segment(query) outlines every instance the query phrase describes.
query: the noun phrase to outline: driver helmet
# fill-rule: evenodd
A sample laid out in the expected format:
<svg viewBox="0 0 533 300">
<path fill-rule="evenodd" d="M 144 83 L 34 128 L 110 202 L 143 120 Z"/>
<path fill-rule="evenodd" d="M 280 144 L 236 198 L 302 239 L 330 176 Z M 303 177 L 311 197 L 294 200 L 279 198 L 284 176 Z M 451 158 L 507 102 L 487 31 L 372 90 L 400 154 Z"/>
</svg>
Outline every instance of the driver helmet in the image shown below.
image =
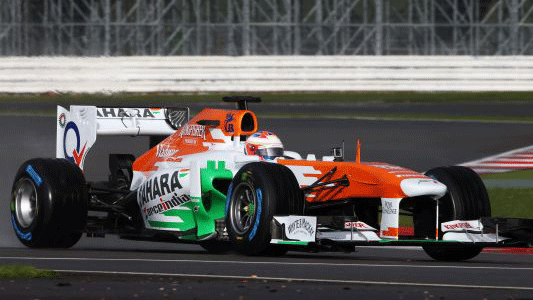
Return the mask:
<svg viewBox="0 0 533 300">
<path fill-rule="evenodd" d="M 271 160 L 277 157 L 282 156 L 284 152 L 283 145 L 281 141 L 274 133 L 267 131 L 260 131 L 253 134 L 247 138 L 245 145 L 245 153 L 248 155 L 258 155 L 264 159 Z"/>
</svg>

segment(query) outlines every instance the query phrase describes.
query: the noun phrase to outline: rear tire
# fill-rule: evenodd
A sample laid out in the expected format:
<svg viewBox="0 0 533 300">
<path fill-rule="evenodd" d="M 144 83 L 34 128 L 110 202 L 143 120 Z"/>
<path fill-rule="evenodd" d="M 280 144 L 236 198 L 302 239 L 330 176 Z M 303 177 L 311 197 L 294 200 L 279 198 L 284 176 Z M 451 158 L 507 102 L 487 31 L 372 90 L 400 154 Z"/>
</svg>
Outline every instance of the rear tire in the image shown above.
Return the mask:
<svg viewBox="0 0 533 300">
<path fill-rule="evenodd" d="M 468 168 L 460 166 L 453 166 L 449 167 L 441 167 L 432 169 L 426 172 L 426 175 L 439 181 L 447 186 L 448 191 L 444 196 L 439 199 L 439 223 L 455 220 L 472 220 L 491 216 L 491 207 L 486 189 L 480 177 L 475 172 Z M 422 247 L 428 255 L 436 260 L 445 261 L 460 261 L 470 259 L 476 256 L 482 251 L 482 247 L 473 245 L 455 246 L 450 246 L 449 245 L 426 245 Z M 421 203 L 415 209 L 414 220 L 416 237 L 434 239 L 435 233 L 435 205 L 427 205 Z M 439 225 L 439 238 L 442 238 L 443 234 Z"/>
<path fill-rule="evenodd" d="M 303 194 L 300 189 L 294 174 L 285 166 L 273 163 L 255 162 L 246 165 L 239 170 L 232 181 L 228 191 L 226 207 L 226 225 L 229 237 L 238 252 L 247 255 L 264 255 L 279 256 L 285 254 L 288 249 L 285 245 L 274 245 L 270 244 L 271 237 L 270 224 L 274 215 L 288 215 L 294 210 L 303 209 Z"/>
<path fill-rule="evenodd" d="M 14 181 L 10 203 L 12 224 L 17 238 L 25 245 L 32 248 L 41 248 L 45 247 L 56 248 L 68 248 L 74 245 L 81 237 L 87 221 L 88 190 L 83 173 L 77 165 L 65 159 L 48 159 L 38 158 L 27 161 L 19 168 Z"/>
</svg>

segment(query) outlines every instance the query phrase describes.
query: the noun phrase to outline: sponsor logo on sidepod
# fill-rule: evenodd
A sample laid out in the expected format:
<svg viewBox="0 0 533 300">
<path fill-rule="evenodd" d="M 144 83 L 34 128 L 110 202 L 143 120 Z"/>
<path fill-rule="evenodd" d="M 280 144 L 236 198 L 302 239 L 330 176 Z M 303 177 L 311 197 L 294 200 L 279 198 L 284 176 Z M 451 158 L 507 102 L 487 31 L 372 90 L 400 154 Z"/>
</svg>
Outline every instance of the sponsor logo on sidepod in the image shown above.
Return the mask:
<svg viewBox="0 0 533 300">
<path fill-rule="evenodd" d="M 184 194 L 180 196 L 179 197 L 177 193 L 173 193 L 173 194 L 170 200 L 164 201 L 163 201 L 161 196 L 160 198 L 160 203 L 154 205 L 150 207 L 145 207 L 144 209 L 144 213 L 146 217 L 148 217 L 154 214 L 158 214 L 177 207 L 181 205 L 191 201 L 191 197 L 189 195 L 185 194 Z"/>
<path fill-rule="evenodd" d="M 165 195 L 170 194 L 177 189 L 182 189 L 182 186 L 178 179 L 179 175 L 179 171 L 174 171 L 172 174 L 168 173 L 155 176 L 149 179 L 139 188 L 138 193 L 138 200 L 140 205 L 146 204 L 152 200 L 159 198 Z"/>
</svg>

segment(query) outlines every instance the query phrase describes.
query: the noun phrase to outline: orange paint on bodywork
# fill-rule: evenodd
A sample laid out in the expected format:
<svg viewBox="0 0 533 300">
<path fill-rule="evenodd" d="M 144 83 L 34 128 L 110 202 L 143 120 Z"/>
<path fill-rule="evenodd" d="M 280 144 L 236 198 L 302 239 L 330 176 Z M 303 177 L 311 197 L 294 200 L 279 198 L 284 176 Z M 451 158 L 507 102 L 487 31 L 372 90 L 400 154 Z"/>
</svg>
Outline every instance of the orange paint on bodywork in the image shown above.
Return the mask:
<svg viewBox="0 0 533 300">
<path fill-rule="evenodd" d="M 304 177 L 311 177 L 317 180 L 331 170 L 336 167 L 337 169 L 335 173 L 323 179 L 323 182 L 339 179 L 345 175 L 349 181 L 349 186 L 338 186 L 334 188 L 325 189 L 311 192 L 307 195 L 306 200 L 310 202 L 316 202 L 336 200 L 351 198 L 403 198 L 407 197 L 403 192 L 400 186 L 401 181 L 407 176 L 410 178 L 427 178 L 423 174 L 407 169 L 380 163 L 368 163 L 342 162 L 317 161 L 297 160 L 287 160 L 279 159 L 278 163 L 288 166 L 310 166 L 315 170 L 320 172 L 320 174 L 303 174 Z"/>
<path fill-rule="evenodd" d="M 257 119 L 254 113 L 250 111 L 244 110 L 229 110 L 213 109 L 207 108 L 194 117 L 189 123 L 194 124 L 198 124 L 199 121 L 205 120 L 218 121 L 219 125 L 215 128 L 221 129 L 225 136 L 230 136 L 250 135 L 257 131 Z M 244 118 L 251 118 L 253 121 L 253 126 L 250 128 L 242 128 L 241 126 Z"/>
<path fill-rule="evenodd" d="M 399 230 L 398 228 L 390 227 L 386 230 L 382 230 L 381 233 L 382 236 L 393 237 L 397 237 L 399 234 Z"/>
<path fill-rule="evenodd" d="M 157 170 L 156 163 L 161 162 L 179 162 L 183 156 L 207 151 L 210 149 L 203 143 L 222 143 L 226 141 L 213 138 L 211 134 L 211 129 L 220 129 L 225 136 L 240 137 L 242 135 L 247 135 L 252 134 L 257 131 L 257 119 L 254 113 L 246 110 L 233 110 L 211 109 L 207 108 L 202 111 L 181 128 L 161 142 L 160 144 L 152 148 L 136 159 L 133 165 L 133 170 L 144 172 L 153 171 Z M 176 151 L 171 155 L 158 156 L 158 147 L 164 147 L 166 153 L 172 151 Z M 204 128 L 204 135 L 199 136 L 189 133 L 193 132 L 197 133 L 200 128 Z M 208 121 L 212 124 L 219 124 L 217 125 L 201 125 L 202 121 Z M 246 119 L 244 123 L 249 127 L 243 129 L 243 119 Z M 190 131 L 190 126 L 195 126 L 196 131 Z"/>
</svg>

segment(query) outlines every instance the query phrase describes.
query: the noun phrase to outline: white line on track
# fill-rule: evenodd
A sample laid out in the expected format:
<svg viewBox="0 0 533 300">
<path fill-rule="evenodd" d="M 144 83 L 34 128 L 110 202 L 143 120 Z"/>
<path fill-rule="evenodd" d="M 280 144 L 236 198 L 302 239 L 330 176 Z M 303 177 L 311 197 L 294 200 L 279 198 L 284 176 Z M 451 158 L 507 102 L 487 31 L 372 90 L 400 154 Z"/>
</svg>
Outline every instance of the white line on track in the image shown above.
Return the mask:
<svg viewBox="0 0 533 300">
<path fill-rule="evenodd" d="M 65 270 L 53 270 L 62 273 L 90 274 L 103 275 L 126 275 L 149 276 L 179 277 L 190 278 L 217 279 L 250 280 L 262 281 L 262 280 L 305 283 L 314 283 L 347 284 L 370 285 L 405 286 L 417 286 L 424 287 L 447 288 L 483 289 L 497 290 L 528 291 L 533 291 L 533 287 L 507 286 L 475 285 L 452 284 L 430 283 L 406 282 L 382 281 L 343 280 L 325 279 L 288 278 L 284 277 L 271 277 L 249 276 L 214 275 L 208 274 L 159 273 L 139 272 L 96 271 L 87 271 Z"/>
<path fill-rule="evenodd" d="M 420 265 L 398 264 L 361 264 L 353 263 L 349 264 L 343 263 L 331 263 L 309 262 L 292 262 L 270 261 L 238 261 L 230 260 L 226 261 L 214 260 L 161 259 L 145 259 L 123 258 L 104 258 L 60 257 L 0 257 L 0 260 L 47 260 L 70 261 L 114 261 L 119 262 L 123 261 L 144 262 L 163 262 L 167 263 L 171 262 L 178 263 L 194 263 L 217 264 L 263 265 L 277 265 L 320 266 L 343 267 L 357 267 L 380 268 L 417 268 L 456 269 L 475 269 L 498 270 L 518 270 L 533 271 L 533 267 L 513 267 L 479 266 L 442 265 Z"/>
</svg>

